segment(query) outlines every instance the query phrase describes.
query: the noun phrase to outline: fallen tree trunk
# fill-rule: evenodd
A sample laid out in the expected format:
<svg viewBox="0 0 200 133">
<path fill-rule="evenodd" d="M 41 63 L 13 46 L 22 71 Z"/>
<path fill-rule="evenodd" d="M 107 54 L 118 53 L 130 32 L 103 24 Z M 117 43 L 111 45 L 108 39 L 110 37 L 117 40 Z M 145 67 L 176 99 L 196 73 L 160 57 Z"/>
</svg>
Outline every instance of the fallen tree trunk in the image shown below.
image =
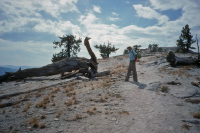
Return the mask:
<svg viewBox="0 0 200 133">
<path fill-rule="evenodd" d="M 18 70 L 17 72 L 11 73 L 6 73 L 5 75 L 1 76 L 0 77 L 0 82 L 6 81 L 8 80 L 12 80 L 23 79 L 29 77 L 33 77 L 38 76 L 36 77 L 43 76 L 48 76 L 53 75 L 60 74 L 64 72 L 70 72 L 73 70 L 85 69 L 86 73 L 89 68 L 90 67 L 97 68 L 97 64 L 92 61 L 88 59 L 84 58 L 74 57 L 69 57 L 71 58 L 66 58 L 60 61 L 44 66 L 40 68 L 34 68 L 22 70 Z"/>
<path fill-rule="evenodd" d="M 88 40 L 91 39 L 86 37 L 85 40 L 85 44 L 88 51 L 91 56 L 91 58 L 92 60 L 84 58 L 74 57 L 69 57 L 64 59 L 42 67 L 40 68 L 36 68 L 21 70 L 21 69 L 16 72 L 12 73 L 9 73 L 9 72 L 2 76 L 0 76 L 0 83 L 5 81 L 12 80 L 23 79 L 28 77 L 41 76 L 47 76 L 64 73 L 65 72 L 71 72 L 74 70 L 80 70 L 81 68 L 81 72 L 86 73 L 89 78 L 93 78 L 95 75 L 93 74 L 97 73 L 97 62 L 96 57 L 90 47 L 89 42 Z M 91 70 L 88 69 L 91 68 Z"/>
<path fill-rule="evenodd" d="M 175 56 L 175 54 L 171 51 L 170 51 L 167 56 L 166 59 L 170 64 L 172 67 L 178 66 L 181 65 L 200 65 L 200 60 L 196 59 L 188 58 L 183 58 Z"/>
<path fill-rule="evenodd" d="M 12 73 L 9 73 L 9 72 L 2 76 L 0 76 L 0 83 L 5 81 L 23 79 L 29 77 L 50 76 L 51 75 L 62 74 L 61 79 L 64 74 L 63 73 L 68 72 L 76 71 L 79 73 L 83 73 L 83 75 L 89 78 L 93 78 L 97 76 L 98 76 L 98 71 L 97 73 L 98 67 L 97 59 L 96 57 L 90 46 L 89 41 L 90 38 L 86 37 L 84 43 L 91 57 L 91 59 L 82 58 L 76 57 L 69 57 L 64 59 L 42 67 L 40 68 L 36 68 L 21 70 L 21 69 L 16 72 Z M 63 77 L 65 78 L 70 77 L 75 75 L 77 73 L 72 73 L 68 76 Z"/>
<path fill-rule="evenodd" d="M 73 77 L 77 76 L 75 77 L 82 76 L 86 76 L 82 73 L 81 72 L 80 74 L 81 70 L 78 70 L 76 71 L 64 73 L 61 75 L 61 79 L 64 79 Z M 98 72 L 95 77 L 100 77 L 110 75 L 110 70 L 106 70 L 108 71 Z"/>
</svg>

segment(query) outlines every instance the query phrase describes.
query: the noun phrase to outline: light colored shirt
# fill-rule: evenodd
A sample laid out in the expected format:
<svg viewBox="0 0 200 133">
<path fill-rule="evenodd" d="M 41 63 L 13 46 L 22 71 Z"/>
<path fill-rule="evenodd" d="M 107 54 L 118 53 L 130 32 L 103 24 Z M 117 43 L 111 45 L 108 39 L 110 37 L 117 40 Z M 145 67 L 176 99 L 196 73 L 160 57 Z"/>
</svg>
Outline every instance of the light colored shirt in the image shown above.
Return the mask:
<svg viewBox="0 0 200 133">
<path fill-rule="evenodd" d="M 130 50 L 129 53 L 130 61 L 135 61 L 135 57 L 137 54 L 134 50 Z"/>
</svg>

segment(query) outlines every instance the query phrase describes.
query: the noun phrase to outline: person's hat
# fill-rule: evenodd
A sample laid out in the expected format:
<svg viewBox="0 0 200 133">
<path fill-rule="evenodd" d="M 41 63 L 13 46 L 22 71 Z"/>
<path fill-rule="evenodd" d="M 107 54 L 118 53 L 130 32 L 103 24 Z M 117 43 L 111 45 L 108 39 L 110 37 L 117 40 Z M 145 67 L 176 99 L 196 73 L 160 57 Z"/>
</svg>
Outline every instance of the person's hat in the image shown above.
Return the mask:
<svg viewBox="0 0 200 133">
<path fill-rule="evenodd" d="M 131 46 L 128 46 L 127 49 L 132 48 Z"/>
</svg>

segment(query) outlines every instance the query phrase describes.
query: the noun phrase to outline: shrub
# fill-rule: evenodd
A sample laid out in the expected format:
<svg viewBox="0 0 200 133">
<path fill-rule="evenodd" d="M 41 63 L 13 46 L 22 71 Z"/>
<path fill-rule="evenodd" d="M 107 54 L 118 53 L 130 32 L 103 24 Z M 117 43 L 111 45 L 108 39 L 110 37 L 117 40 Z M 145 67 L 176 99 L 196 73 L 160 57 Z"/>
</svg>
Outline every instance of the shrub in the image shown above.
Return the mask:
<svg viewBox="0 0 200 133">
<path fill-rule="evenodd" d="M 200 112 L 193 114 L 193 117 L 199 119 L 200 119 Z"/>
<path fill-rule="evenodd" d="M 186 123 L 185 122 L 182 126 L 183 129 L 189 130 L 190 128 L 190 126 Z"/>
<path fill-rule="evenodd" d="M 169 87 L 167 86 L 162 86 L 161 91 L 165 93 L 167 93 L 169 91 Z"/>
</svg>

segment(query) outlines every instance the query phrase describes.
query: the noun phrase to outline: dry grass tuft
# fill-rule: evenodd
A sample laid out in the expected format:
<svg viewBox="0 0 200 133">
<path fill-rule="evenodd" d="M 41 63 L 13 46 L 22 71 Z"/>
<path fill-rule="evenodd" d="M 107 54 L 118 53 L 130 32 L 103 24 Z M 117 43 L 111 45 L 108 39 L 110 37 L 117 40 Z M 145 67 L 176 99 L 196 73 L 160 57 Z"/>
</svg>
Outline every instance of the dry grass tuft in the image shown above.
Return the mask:
<svg viewBox="0 0 200 133">
<path fill-rule="evenodd" d="M 73 95 L 72 100 L 77 100 L 75 95 L 74 97 Z"/>
<path fill-rule="evenodd" d="M 190 125 L 189 125 L 186 123 L 185 122 L 182 126 L 183 129 L 190 130 Z"/>
<path fill-rule="evenodd" d="M 50 100 L 48 96 L 47 96 L 42 99 L 44 100 L 36 104 L 36 107 L 41 107 L 46 108 L 48 103 L 50 103 Z"/>
<path fill-rule="evenodd" d="M 105 94 L 104 97 L 106 99 L 108 99 L 108 94 Z"/>
<path fill-rule="evenodd" d="M 58 93 L 59 90 L 60 92 L 60 88 L 57 88 L 53 89 L 53 91 L 52 88 L 50 88 L 52 91 L 48 94 L 50 95 L 53 94 Z"/>
<path fill-rule="evenodd" d="M 74 103 L 73 102 L 72 100 L 68 100 L 65 104 L 68 106 L 70 106 Z"/>
<path fill-rule="evenodd" d="M 46 127 L 46 124 L 42 123 L 41 125 L 40 123 L 40 128 L 42 129 Z"/>
<path fill-rule="evenodd" d="M 55 106 L 57 104 L 53 103 L 52 102 L 51 106 Z"/>
<path fill-rule="evenodd" d="M 87 109 L 86 112 L 90 115 L 94 115 L 95 113 L 95 111 L 90 109 Z"/>
<path fill-rule="evenodd" d="M 31 103 L 27 103 L 26 107 L 23 109 L 23 112 L 25 112 L 29 109 L 32 104 Z"/>
<path fill-rule="evenodd" d="M 62 115 L 63 111 L 59 111 L 56 115 L 56 118 L 58 118 Z"/>
<path fill-rule="evenodd" d="M 193 76 L 185 71 L 190 69 L 188 69 L 188 66 L 187 66 L 183 67 L 178 69 L 179 70 L 169 71 L 168 74 L 174 75 L 178 75 L 179 77 L 186 76 L 188 78 Z M 163 71 L 167 71 L 168 69 L 163 68 Z"/>
<path fill-rule="evenodd" d="M 48 96 L 46 96 L 46 98 L 45 96 L 43 100 L 47 102 L 50 102 L 50 100 Z"/>
<path fill-rule="evenodd" d="M 73 87 L 69 88 L 69 91 L 71 91 L 75 89 L 76 88 Z"/>
<path fill-rule="evenodd" d="M 200 77 L 196 77 L 197 80 L 200 80 Z"/>
<path fill-rule="evenodd" d="M 84 83 L 84 87 L 87 87 L 86 83 L 85 85 Z"/>
<path fill-rule="evenodd" d="M 123 97 L 119 94 L 115 94 L 115 97 L 117 98 L 121 98 Z"/>
<path fill-rule="evenodd" d="M 76 121 L 78 119 L 82 119 L 84 117 L 80 114 L 76 114 L 75 119 L 76 117 Z"/>
<path fill-rule="evenodd" d="M 100 98 L 100 102 L 107 102 L 107 100 L 105 100 L 105 99 L 102 95 Z"/>
<path fill-rule="evenodd" d="M 94 86 L 91 86 L 91 90 L 94 90 L 95 89 Z"/>
<path fill-rule="evenodd" d="M 6 111 L 6 109 L 3 109 L 2 113 L 5 113 Z"/>
<path fill-rule="evenodd" d="M 36 95 L 36 98 L 40 97 L 42 95 L 39 91 Z"/>
<path fill-rule="evenodd" d="M 200 112 L 193 114 L 193 117 L 199 119 L 200 119 Z"/>
<path fill-rule="evenodd" d="M 76 91 L 72 92 L 69 92 L 65 95 L 68 96 L 76 95 Z"/>
<path fill-rule="evenodd" d="M 52 98 L 56 97 L 56 95 L 54 94 L 52 94 L 51 97 Z"/>
<path fill-rule="evenodd" d="M 105 115 L 108 115 L 110 113 L 107 111 L 106 110 Z"/>
<path fill-rule="evenodd" d="M 96 111 L 97 109 L 97 107 L 93 107 L 93 110 Z"/>
<path fill-rule="evenodd" d="M 34 129 L 35 128 L 39 127 L 39 122 L 37 118 L 38 117 L 33 117 L 29 120 L 28 121 L 29 123 L 33 125 Z"/>
<path fill-rule="evenodd" d="M 40 116 L 41 119 L 45 119 L 46 117 L 44 113 Z"/>
<path fill-rule="evenodd" d="M 102 87 L 110 87 L 111 84 L 106 82 L 105 81 L 102 85 Z"/>
<path fill-rule="evenodd" d="M 117 113 L 120 115 L 127 115 L 131 114 L 127 111 L 122 111 Z"/>
<path fill-rule="evenodd" d="M 169 87 L 167 86 L 162 86 L 161 91 L 165 93 L 169 92 Z"/>
</svg>

